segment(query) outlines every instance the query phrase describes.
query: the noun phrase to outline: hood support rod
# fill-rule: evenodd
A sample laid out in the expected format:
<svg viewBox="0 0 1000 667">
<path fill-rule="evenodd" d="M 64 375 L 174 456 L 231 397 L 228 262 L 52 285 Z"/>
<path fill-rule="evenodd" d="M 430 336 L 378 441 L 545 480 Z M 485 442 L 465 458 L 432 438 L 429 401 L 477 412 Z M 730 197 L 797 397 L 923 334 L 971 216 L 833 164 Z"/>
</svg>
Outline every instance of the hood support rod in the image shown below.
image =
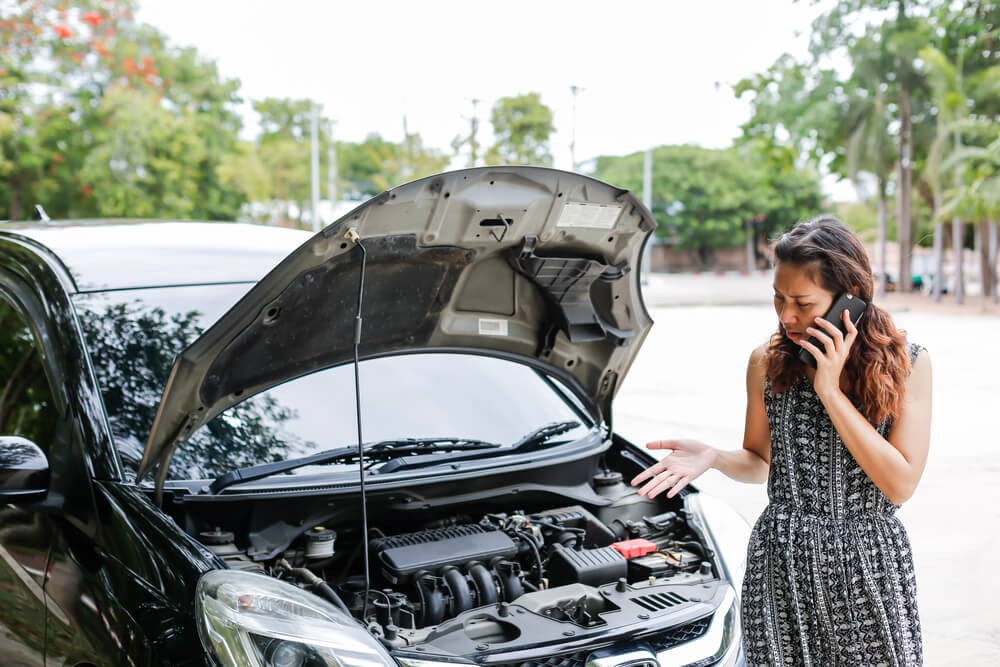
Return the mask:
<svg viewBox="0 0 1000 667">
<path fill-rule="evenodd" d="M 367 252 L 356 229 L 352 227 L 347 230 L 344 236 L 361 250 L 361 262 L 356 315 L 355 321 L 353 347 L 354 357 L 353 364 L 354 370 L 356 411 L 358 443 L 357 445 L 362 517 L 362 537 L 365 584 L 365 590 L 362 608 L 362 623 L 367 623 L 368 600 L 370 589 L 370 565 L 368 543 L 368 531 L 362 425 L 361 403 L 359 373 L 359 350 L 362 328 L 362 310 Z"/>
</svg>

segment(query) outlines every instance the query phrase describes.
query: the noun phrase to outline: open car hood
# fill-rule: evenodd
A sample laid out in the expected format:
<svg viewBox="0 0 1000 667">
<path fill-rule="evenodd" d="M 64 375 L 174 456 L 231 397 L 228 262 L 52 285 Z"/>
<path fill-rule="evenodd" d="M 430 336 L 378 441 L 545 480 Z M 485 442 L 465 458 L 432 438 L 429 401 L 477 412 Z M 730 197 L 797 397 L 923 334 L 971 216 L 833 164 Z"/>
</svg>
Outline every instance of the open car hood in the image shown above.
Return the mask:
<svg viewBox="0 0 1000 667">
<path fill-rule="evenodd" d="M 449 172 L 398 186 L 368 201 L 329 226 L 291 253 L 175 360 L 137 473 L 140 479 L 158 463 L 157 483 L 162 485 L 172 453 L 202 424 L 236 403 L 289 379 L 353 360 L 355 320 L 362 252 L 350 239 L 355 230 L 367 254 L 362 313 L 360 358 L 427 350 L 476 352 L 528 362 L 561 379 L 585 399 L 598 418 L 610 424 L 612 399 L 652 323 L 640 293 L 639 265 L 642 249 L 655 226 L 651 214 L 632 193 L 582 175 L 545 168 L 506 165 Z"/>
</svg>

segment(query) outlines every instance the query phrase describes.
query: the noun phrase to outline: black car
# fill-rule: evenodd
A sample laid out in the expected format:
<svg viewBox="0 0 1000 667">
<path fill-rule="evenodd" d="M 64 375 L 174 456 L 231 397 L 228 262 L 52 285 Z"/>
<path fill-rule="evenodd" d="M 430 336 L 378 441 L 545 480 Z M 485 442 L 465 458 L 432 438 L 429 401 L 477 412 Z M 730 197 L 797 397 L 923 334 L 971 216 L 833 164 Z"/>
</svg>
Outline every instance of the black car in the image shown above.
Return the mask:
<svg viewBox="0 0 1000 667">
<path fill-rule="evenodd" d="M 0 340 L 4 379 L 0 404 L 0 662 L 9 665 L 254 665 L 271 667 L 481 664 L 510 666 L 741 665 L 738 595 L 746 539 L 733 512 L 690 487 L 673 499 L 639 497 L 626 482 L 654 460 L 612 432 L 612 400 L 652 323 L 640 295 L 638 262 L 655 224 L 633 194 L 580 175 L 540 168 L 500 167 L 450 172 L 388 190 L 317 234 L 248 225 L 122 221 L 6 224 L 0 230 Z"/>
</svg>

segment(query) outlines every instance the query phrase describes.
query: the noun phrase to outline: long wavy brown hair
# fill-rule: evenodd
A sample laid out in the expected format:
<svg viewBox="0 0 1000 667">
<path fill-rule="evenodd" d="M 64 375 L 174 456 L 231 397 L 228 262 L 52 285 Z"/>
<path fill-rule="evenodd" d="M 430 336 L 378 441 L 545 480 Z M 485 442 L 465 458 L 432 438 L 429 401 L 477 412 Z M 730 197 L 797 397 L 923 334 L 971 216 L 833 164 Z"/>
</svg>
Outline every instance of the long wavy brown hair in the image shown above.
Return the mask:
<svg viewBox="0 0 1000 667">
<path fill-rule="evenodd" d="M 775 248 L 776 261 L 801 266 L 809 278 L 834 295 L 850 291 L 870 305 L 857 325 L 858 333 L 843 371 L 847 378 L 848 395 L 870 423 L 877 425 L 887 419 L 899 417 L 903 400 L 905 380 L 911 368 L 905 344 L 905 332 L 897 330 L 887 312 L 872 303 L 874 281 L 867 254 L 855 234 L 834 216 L 824 215 L 800 223 L 779 238 Z M 765 360 L 773 392 L 785 391 L 800 377 L 804 376 L 806 367 L 797 357 L 801 347 L 782 333 L 780 322 L 778 331 L 771 336 Z"/>
</svg>

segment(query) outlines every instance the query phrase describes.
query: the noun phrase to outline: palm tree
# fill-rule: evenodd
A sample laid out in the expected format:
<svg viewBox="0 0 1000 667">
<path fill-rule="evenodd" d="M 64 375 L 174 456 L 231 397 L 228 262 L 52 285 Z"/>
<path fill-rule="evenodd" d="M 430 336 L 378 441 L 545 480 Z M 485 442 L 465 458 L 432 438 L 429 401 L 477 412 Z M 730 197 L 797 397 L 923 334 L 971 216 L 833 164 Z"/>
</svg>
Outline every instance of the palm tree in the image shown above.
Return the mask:
<svg viewBox="0 0 1000 667">
<path fill-rule="evenodd" d="M 992 295 L 995 304 L 1000 298 L 997 288 L 996 264 L 997 254 L 997 219 L 1000 215 L 1000 136 L 991 122 L 972 122 L 965 125 L 979 133 L 994 137 L 993 141 L 986 146 L 960 146 L 945 159 L 942 165 L 944 169 L 950 169 L 962 164 L 964 168 L 965 179 L 961 185 L 946 191 L 942 205 L 942 215 L 961 215 L 977 223 L 976 236 L 981 271 L 983 306 L 987 296 Z"/>
<path fill-rule="evenodd" d="M 960 304 L 964 302 L 964 279 L 962 267 L 962 250 L 964 243 L 964 216 L 971 215 L 982 224 L 995 211 L 989 199 L 995 187 L 987 169 L 986 175 L 977 175 L 972 172 L 973 161 L 990 158 L 989 148 L 977 151 L 975 146 L 966 146 L 963 142 L 963 131 L 980 134 L 984 131 L 996 134 L 991 124 L 984 124 L 971 116 L 969 101 L 978 97 L 994 94 L 1000 81 L 1000 65 L 985 69 L 966 80 L 962 73 L 963 50 L 959 49 L 956 63 L 952 64 L 943 53 L 932 47 L 926 47 L 920 51 L 938 112 L 937 134 L 928 157 L 928 170 L 935 198 L 936 242 L 939 233 L 943 235 L 943 219 L 952 218 L 952 243 L 956 266 L 956 301 Z M 940 299 L 940 256 L 938 262 L 938 276 L 935 282 L 935 299 Z M 986 278 L 993 273 L 983 260 L 984 294 L 987 287 Z M 950 175 L 951 187 L 945 185 Z"/>
<path fill-rule="evenodd" d="M 968 118 L 968 99 L 965 94 L 961 73 L 961 51 L 958 66 L 951 63 L 944 54 L 933 47 L 928 46 L 921 50 L 920 55 L 927 73 L 937 111 L 937 133 L 928 155 L 927 169 L 935 200 L 935 240 L 937 272 L 934 283 L 934 299 L 939 301 L 941 294 L 943 259 L 940 255 L 943 248 L 944 223 L 945 217 L 942 202 L 946 172 L 942 164 L 944 156 L 962 147 L 961 126 Z M 954 290 L 957 303 L 962 304 L 964 300 L 964 280 L 962 258 L 964 242 L 964 223 L 956 208 L 951 211 L 957 214 L 952 217 L 952 244 L 955 260 L 955 279 Z M 961 184 L 963 164 L 957 161 L 949 172 L 954 186 Z"/>
<path fill-rule="evenodd" d="M 888 186 L 896 159 L 894 140 L 889 130 L 892 120 L 887 92 L 886 73 L 892 69 L 892 61 L 886 51 L 885 42 L 865 35 L 853 45 L 851 51 L 854 69 L 850 82 L 852 89 L 849 95 L 847 120 L 847 172 L 852 181 L 858 182 L 862 170 L 875 176 L 879 201 L 878 226 L 878 250 L 880 273 L 878 294 L 885 295 L 887 280 L 886 247 L 888 209 Z"/>
</svg>

